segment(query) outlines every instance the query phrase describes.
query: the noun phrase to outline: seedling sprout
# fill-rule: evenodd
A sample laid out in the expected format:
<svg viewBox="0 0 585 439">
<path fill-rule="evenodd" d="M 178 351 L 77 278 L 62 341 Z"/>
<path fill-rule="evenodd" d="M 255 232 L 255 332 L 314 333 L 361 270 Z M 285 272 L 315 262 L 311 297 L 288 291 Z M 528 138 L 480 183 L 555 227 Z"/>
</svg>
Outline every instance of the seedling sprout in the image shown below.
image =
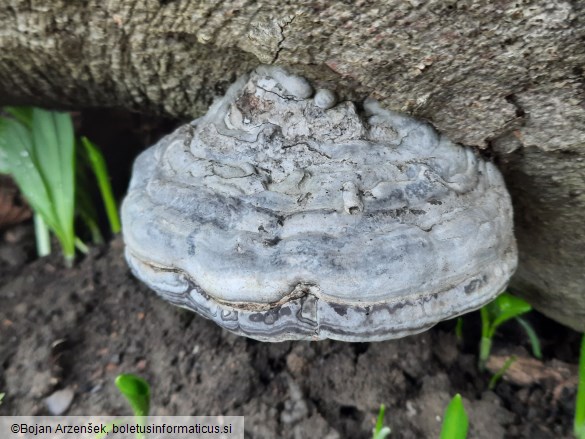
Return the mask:
<svg viewBox="0 0 585 439">
<path fill-rule="evenodd" d="M 381 404 L 379 411 L 375 428 L 373 430 L 373 434 L 372 439 L 384 439 L 391 433 L 391 429 L 384 425 L 385 405 Z"/>
<path fill-rule="evenodd" d="M 450 402 L 446 409 L 440 437 L 442 439 L 464 439 L 467 437 L 468 427 L 468 417 L 464 408 L 461 396 L 460 394 L 456 394 Z"/>
<path fill-rule="evenodd" d="M 492 341 L 498 327 L 512 318 L 516 318 L 532 310 L 531 306 L 523 300 L 507 293 L 503 293 L 492 302 L 480 309 L 482 325 L 482 333 L 480 345 L 479 362 L 479 366 L 480 370 L 484 370 L 491 351 Z M 540 359 L 540 344 L 534 331 L 531 327 L 528 322 L 524 321 L 521 324 L 524 329 L 531 328 L 527 332 L 532 345 L 535 356 Z"/>
<path fill-rule="evenodd" d="M 95 243 L 101 242 L 101 235 L 96 220 L 97 216 L 88 193 L 88 183 L 84 171 L 79 167 L 86 163 L 95 175 L 105 207 L 112 233 L 118 233 L 120 229 L 120 222 L 108 175 L 104 158 L 98 148 L 85 137 L 81 139 L 82 148 L 77 149 L 71 118 L 68 113 L 62 113 L 27 107 L 8 107 L 3 110 L 12 117 L 0 117 L 0 172 L 11 174 L 25 197 L 33 209 L 37 249 L 40 256 L 47 256 L 51 250 L 49 231 L 54 233 L 60 242 L 67 266 L 72 266 L 76 248 L 83 252 L 87 252 L 87 247 L 75 233 L 74 226 L 74 215 L 79 215 L 88 228 Z"/>
<path fill-rule="evenodd" d="M 121 374 L 115 379 L 115 384 L 124 397 L 125 397 L 131 406 L 135 416 L 139 417 L 144 416 L 148 416 L 150 407 L 150 387 L 147 381 L 133 374 Z"/>
<path fill-rule="evenodd" d="M 488 387 L 489 390 L 493 390 L 498 382 L 504 375 L 510 367 L 516 360 L 517 358 L 514 356 L 512 356 L 507 359 L 502 367 L 494 374 L 490 380 Z"/>
<path fill-rule="evenodd" d="M 34 211 L 41 218 L 36 220 L 36 230 L 42 234 L 39 243 L 42 252 L 47 252 L 46 233 L 42 230 L 45 224 L 57 237 L 60 242 L 67 266 L 72 264 L 75 252 L 74 213 L 75 185 L 74 179 L 75 159 L 73 127 L 70 116 L 66 113 L 52 112 L 36 108 L 30 109 L 6 108 L 13 118 L 0 118 L 0 146 L 6 166 Z"/>
<path fill-rule="evenodd" d="M 81 141 L 83 145 L 93 172 L 96 177 L 101 195 L 106 211 L 112 233 L 116 233 L 120 232 L 121 228 L 116 202 L 112 190 L 108 174 L 105 160 L 98 147 L 85 137 L 81 137 Z"/>
</svg>

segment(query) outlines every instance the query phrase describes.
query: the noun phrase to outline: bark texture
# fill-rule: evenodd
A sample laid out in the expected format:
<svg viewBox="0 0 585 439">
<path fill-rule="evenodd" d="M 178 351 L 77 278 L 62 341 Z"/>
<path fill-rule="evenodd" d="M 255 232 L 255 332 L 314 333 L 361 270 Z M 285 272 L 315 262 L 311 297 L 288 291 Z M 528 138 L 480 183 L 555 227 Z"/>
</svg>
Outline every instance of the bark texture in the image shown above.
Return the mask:
<svg viewBox="0 0 585 439">
<path fill-rule="evenodd" d="M 94 106 L 119 106 L 187 118 L 203 113 L 215 95 L 220 95 L 237 76 L 260 63 L 282 64 L 347 98 L 376 97 L 386 107 L 429 120 L 452 140 L 491 151 L 501 164 L 515 203 L 521 264 L 515 281 L 538 309 L 577 329 L 585 330 L 585 143 L 585 5 L 578 0 L 525 1 L 421 1 L 377 0 L 353 2 L 327 1 L 271 2 L 267 0 L 214 2 L 134 0 L 114 1 L 0 0 L 0 104 L 25 102 L 65 107 Z"/>
</svg>

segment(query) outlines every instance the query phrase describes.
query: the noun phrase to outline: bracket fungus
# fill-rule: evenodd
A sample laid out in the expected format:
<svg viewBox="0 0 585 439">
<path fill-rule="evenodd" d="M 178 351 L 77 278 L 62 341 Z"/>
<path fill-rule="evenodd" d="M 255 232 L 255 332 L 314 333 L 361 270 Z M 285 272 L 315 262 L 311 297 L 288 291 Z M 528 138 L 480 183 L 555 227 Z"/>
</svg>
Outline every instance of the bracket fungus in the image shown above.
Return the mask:
<svg viewBox="0 0 585 439">
<path fill-rule="evenodd" d="M 385 109 L 372 99 L 358 105 L 349 101 L 337 102 L 333 92 L 320 89 L 316 94 L 308 81 L 279 68 L 263 66 L 234 82 L 224 97 L 214 103 L 206 115 L 176 130 L 138 156 L 122 211 L 126 258 L 134 274 L 168 301 L 201 314 L 234 333 L 265 341 L 335 339 L 349 341 L 377 341 L 418 333 L 439 322 L 481 307 L 503 291 L 517 264 L 517 250 L 513 233 L 511 200 L 496 166 L 478 157 L 471 149 L 454 144 L 425 123 Z"/>
</svg>

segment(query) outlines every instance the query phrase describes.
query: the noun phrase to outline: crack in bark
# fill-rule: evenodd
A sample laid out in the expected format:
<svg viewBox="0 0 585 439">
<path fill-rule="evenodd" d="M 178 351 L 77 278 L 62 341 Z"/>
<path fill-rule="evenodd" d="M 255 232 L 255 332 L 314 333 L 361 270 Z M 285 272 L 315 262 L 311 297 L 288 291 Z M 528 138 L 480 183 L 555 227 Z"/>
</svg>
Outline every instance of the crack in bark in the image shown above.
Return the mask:
<svg viewBox="0 0 585 439">
<path fill-rule="evenodd" d="M 506 101 L 515 107 L 515 114 L 516 118 L 524 118 L 525 114 L 524 110 L 518 101 L 518 100 L 515 94 L 511 94 L 505 97 Z"/>
<path fill-rule="evenodd" d="M 273 57 L 271 64 L 275 64 L 278 60 L 279 57 L 282 50 L 282 45 L 284 42 L 286 38 L 285 33 L 286 28 L 294 21 L 297 16 L 298 15 L 294 15 L 288 22 L 284 22 L 284 24 L 282 25 L 278 24 L 281 30 L 281 38 L 278 43 L 276 52 Z"/>
</svg>

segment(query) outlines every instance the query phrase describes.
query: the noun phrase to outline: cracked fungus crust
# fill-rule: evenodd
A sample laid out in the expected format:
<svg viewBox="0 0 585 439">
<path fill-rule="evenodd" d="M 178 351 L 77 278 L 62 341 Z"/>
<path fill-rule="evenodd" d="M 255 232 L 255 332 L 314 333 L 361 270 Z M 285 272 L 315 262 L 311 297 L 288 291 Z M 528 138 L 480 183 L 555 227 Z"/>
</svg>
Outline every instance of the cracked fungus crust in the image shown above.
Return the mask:
<svg viewBox="0 0 585 439">
<path fill-rule="evenodd" d="M 471 150 L 452 143 L 426 124 L 379 107 L 376 101 L 335 103 L 335 95 L 327 90 L 314 93 L 309 82 L 277 68 L 261 67 L 248 76 L 239 79 L 205 116 L 177 130 L 143 153 L 135 162 L 132 180 L 122 211 L 126 256 L 134 273 L 168 301 L 195 311 L 236 333 L 265 341 L 330 338 L 349 341 L 372 341 L 399 337 L 423 331 L 439 321 L 476 309 L 496 297 L 505 287 L 516 266 L 517 254 L 513 235 L 511 202 L 500 174 L 493 165 L 478 158 Z"/>
</svg>

